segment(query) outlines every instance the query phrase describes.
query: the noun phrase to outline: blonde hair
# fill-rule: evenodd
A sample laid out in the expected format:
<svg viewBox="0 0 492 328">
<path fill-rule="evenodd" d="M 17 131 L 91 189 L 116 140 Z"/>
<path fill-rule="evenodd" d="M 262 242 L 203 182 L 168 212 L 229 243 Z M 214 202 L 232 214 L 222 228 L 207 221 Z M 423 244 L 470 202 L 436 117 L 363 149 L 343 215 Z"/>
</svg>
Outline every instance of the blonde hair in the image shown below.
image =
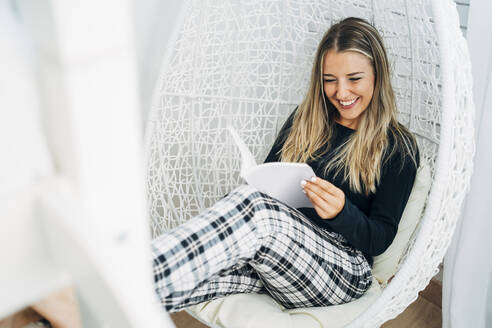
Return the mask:
<svg viewBox="0 0 492 328">
<path fill-rule="evenodd" d="M 340 145 L 335 154 L 326 164 L 325 171 L 334 170 L 336 176 L 342 172 L 344 180 L 348 180 L 350 188 L 355 192 L 368 194 L 375 191 L 380 180 L 383 159 L 388 158 L 399 149 L 404 156 L 408 155 L 417 167 L 416 158 L 417 147 L 414 137 L 405 127 L 398 123 L 395 98 L 391 84 L 388 60 L 382 39 L 376 29 L 364 19 L 349 17 L 334 25 L 325 33 L 316 52 L 309 88 L 305 97 L 294 115 L 292 126 L 281 150 L 281 161 L 292 162 L 304 162 L 318 159 L 322 156 L 325 145 L 331 142 L 335 122 L 339 114 L 337 110 L 326 98 L 323 89 L 323 60 L 326 53 L 332 50 L 338 52 L 354 51 L 363 54 L 371 60 L 375 76 L 373 96 L 366 110 L 361 113 L 357 129 L 344 144 Z M 393 142 L 389 143 L 391 134 Z"/>
</svg>

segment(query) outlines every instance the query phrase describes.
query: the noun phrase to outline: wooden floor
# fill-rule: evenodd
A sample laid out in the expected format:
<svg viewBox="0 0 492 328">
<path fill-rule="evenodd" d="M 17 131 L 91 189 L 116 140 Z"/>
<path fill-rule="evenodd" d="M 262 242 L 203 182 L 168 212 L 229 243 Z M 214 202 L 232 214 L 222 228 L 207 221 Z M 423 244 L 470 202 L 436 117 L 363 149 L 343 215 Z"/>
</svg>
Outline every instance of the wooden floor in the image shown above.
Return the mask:
<svg viewBox="0 0 492 328">
<path fill-rule="evenodd" d="M 413 303 L 401 314 L 396 318 L 385 323 L 382 328 L 442 328 L 442 316 L 441 309 L 431 302 L 420 296 L 414 303 Z"/>
<path fill-rule="evenodd" d="M 442 328 L 442 314 L 441 310 L 442 286 L 441 282 L 433 279 L 424 291 L 420 292 L 417 300 L 413 303 L 402 313 L 396 318 L 385 323 L 382 328 Z M 205 328 L 207 327 L 183 311 L 171 314 L 171 317 L 177 328 Z"/>
<path fill-rule="evenodd" d="M 426 328 L 438 328 L 442 327 L 442 282 L 433 278 L 427 287 L 419 293 L 418 299 L 413 303 L 402 313 L 396 318 L 385 323 L 381 328 L 395 328 L 399 327 L 404 328 L 415 328 L 419 327 Z"/>
<path fill-rule="evenodd" d="M 49 319 L 48 325 L 41 325 L 49 328 L 51 323 L 53 328 L 69 328 L 80 327 L 78 309 L 72 289 L 61 290 L 56 297 L 52 297 L 39 303 L 33 305 L 6 318 L 0 318 L 0 328 L 24 328 L 28 323 L 40 320 L 42 318 Z M 419 293 L 418 299 L 413 303 L 401 314 L 396 318 L 384 324 L 382 328 L 438 328 L 442 326 L 441 304 L 442 294 L 442 283 L 438 280 L 432 279 L 426 289 Z M 207 327 L 190 316 L 184 311 L 176 313 L 170 315 L 177 328 L 204 328 Z"/>
</svg>

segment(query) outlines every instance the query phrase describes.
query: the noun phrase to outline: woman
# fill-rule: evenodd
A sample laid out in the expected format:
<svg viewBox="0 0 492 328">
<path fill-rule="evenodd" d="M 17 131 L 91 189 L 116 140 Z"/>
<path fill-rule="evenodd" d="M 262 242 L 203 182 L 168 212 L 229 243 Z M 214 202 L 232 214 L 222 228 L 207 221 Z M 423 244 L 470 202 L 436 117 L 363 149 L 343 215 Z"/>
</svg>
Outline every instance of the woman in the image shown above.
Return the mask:
<svg viewBox="0 0 492 328">
<path fill-rule="evenodd" d="M 372 257 L 383 253 L 394 239 L 401 216 L 412 188 L 419 160 L 417 146 L 411 133 L 397 122 L 395 100 L 390 82 L 388 62 L 382 40 L 375 28 L 361 18 L 347 18 L 331 27 L 324 36 L 317 49 L 308 92 L 304 100 L 289 117 L 280 132 L 266 161 L 307 162 L 317 175 L 312 180 L 299 182 L 314 208 L 294 209 L 248 186 L 240 186 L 204 212 L 177 228 L 160 236 L 152 242 L 156 290 L 165 309 L 172 312 L 197 303 L 235 293 L 268 293 L 286 308 L 321 306 L 346 303 L 361 297 L 372 283 Z"/>
</svg>

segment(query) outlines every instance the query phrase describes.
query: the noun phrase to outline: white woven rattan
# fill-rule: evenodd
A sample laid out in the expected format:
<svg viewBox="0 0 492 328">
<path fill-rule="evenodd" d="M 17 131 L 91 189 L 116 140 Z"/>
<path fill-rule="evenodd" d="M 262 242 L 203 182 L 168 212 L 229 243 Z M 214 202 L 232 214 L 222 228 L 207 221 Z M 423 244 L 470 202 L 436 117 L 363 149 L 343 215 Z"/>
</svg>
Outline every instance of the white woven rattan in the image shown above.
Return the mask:
<svg viewBox="0 0 492 328">
<path fill-rule="evenodd" d="M 154 236 L 187 220 L 216 201 L 241 182 L 238 176 L 240 156 L 225 127 L 233 124 L 260 163 L 264 159 L 278 131 L 286 117 L 302 99 L 307 87 L 315 49 L 322 35 L 333 22 L 348 16 L 362 17 L 373 23 L 383 36 L 393 70 L 392 79 L 397 98 L 400 121 L 412 130 L 418 138 L 421 156 L 432 165 L 433 182 L 421 223 L 410 242 L 398 272 L 375 303 L 351 323 L 350 327 L 376 327 L 401 313 L 418 295 L 436 273 L 451 239 L 470 180 L 474 150 L 473 133 L 473 111 L 470 61 L 465 41 L 460 30 L 455 4 L 450 0 L 362 0 L 340 1 L 277 0 L 259 1 L 187 0 L 174 39 L 165 58 L 155 93 L 146 133 L 149 199 L 152 231 Z"/>
</svg>

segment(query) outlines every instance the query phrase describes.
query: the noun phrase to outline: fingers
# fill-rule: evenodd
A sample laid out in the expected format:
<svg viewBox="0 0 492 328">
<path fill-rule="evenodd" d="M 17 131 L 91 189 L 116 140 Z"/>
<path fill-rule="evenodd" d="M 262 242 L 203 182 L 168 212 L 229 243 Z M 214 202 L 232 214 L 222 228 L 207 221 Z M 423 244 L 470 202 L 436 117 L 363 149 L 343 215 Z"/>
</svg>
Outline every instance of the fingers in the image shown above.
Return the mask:
<svg viewBox="0 0 492 328">
<path fill-rule="evenodd" d="M 331 197 L 339 198 L 344 196 L 344 192 L 340 189 L 331 183 L 325 180 L 318 177 L 314 177 L 309 180 L 304 180 L 307 182 L 304 184 L 301 183 L 304 188 L 308 188 L 320 195 L 328 201 Z"/>
<path fill-rule="evenodd" d="M 302 182 L 301 184 L 305 193 L 312 203 L 319 216 L 325 218 L 333 218 L 342 210 L 345 202 L 345 196 L 343 191 L 329 182 L 320 178 L 315 177 L 314 179 Z"/>
<path fill-rule="evenodd" d="M 342 192 L 343 194 L 343 191 L 331 183 L 325 180 L 318 177 L 313 177 L 309 182 L 318 186 L 328 193 L 336 197 L 339 197 Z"/>
<path fill-rule="evenodd" d="M 327 202 L 334 202 L 336 197 L 333 193 L 333 192 L 328 191 L 326 187 L 321 185 L 316 182 L 322 179 L 317 178 L 315 182 L 310 181 L 306 181 L 306 183 L 304 186 L 304 191 L 308 192 L 308 191 L 315 194 L 322 199 Z"/>
<path fill-rule="evenodd" d="M 325 200 L 315 193 L 309 190 L 306 190 L 306 194 L 312 203 L 314 208 L 320 217 L 326 219 L 332 218 L 336 216 L 336 211 L 334 207 L 332 207 L 330 203 L 329 203 Z"/>
</svg>

